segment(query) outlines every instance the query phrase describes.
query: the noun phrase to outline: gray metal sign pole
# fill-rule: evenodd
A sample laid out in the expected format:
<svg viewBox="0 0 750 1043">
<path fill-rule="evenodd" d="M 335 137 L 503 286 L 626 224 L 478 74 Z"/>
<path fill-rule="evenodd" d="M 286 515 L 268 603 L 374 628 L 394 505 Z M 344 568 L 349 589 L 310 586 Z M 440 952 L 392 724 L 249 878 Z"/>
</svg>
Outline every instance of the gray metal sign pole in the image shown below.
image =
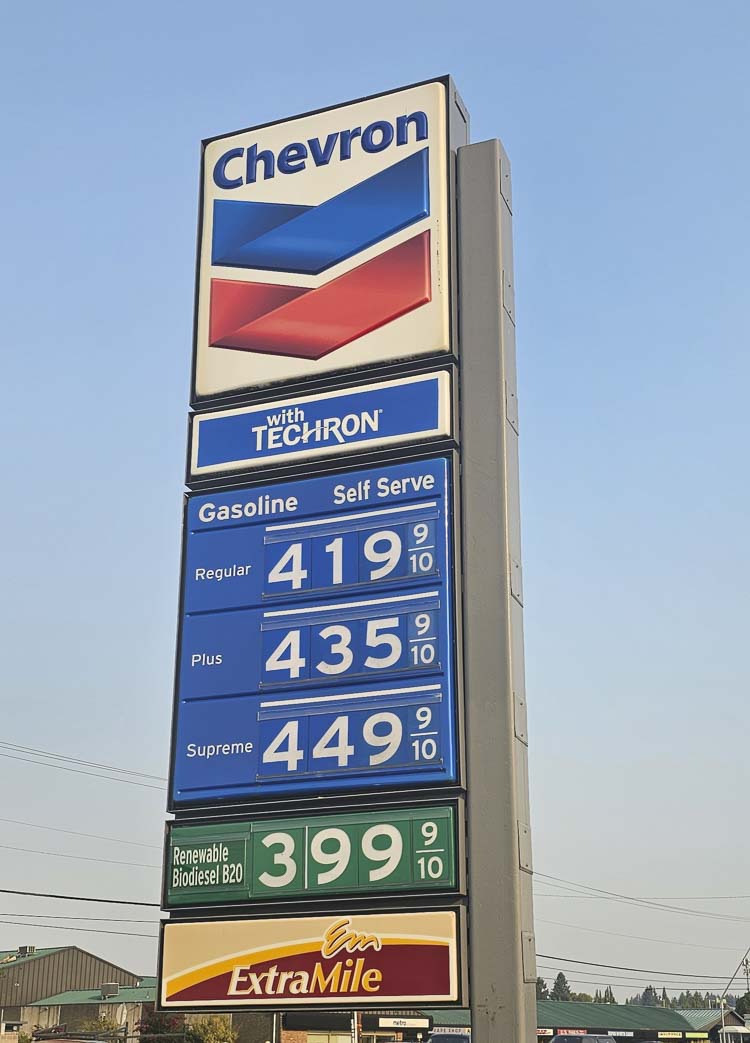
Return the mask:
<svg viewBox="0 0 750 1043">
<path fill-rule="evenodd" d="M 464 146 L 458 150 L 458 170 L 460 379 L 463 517 L 464 636 L 468 791 L 470 989 L 474 1043 L 531 1043 L 536 1040 L 535 980 L 536 972 L 533 926 L 531 844 L 529 818 L 526 706 L 524 678 L 517 414 L 510 180 L 509 160 L 498 140 Z"/>
</svg>

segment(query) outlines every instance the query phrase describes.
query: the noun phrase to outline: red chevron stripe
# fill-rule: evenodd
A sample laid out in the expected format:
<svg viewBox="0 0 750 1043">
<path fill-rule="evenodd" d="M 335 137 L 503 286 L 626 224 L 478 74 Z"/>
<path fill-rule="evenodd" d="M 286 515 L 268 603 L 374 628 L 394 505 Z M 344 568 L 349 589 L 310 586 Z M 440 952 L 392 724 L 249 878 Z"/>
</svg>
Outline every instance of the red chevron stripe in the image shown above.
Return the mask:
<svg viewBox="0 0 750 1043">
<path fill-rule="evenodd" d="M 373 330 L 426 303 L 431 299 L 430 272 L 430 232 L 426 231 L 316 289 L 229 280 L 212 280 L 209 343 L 215 347 L 313 359 L 318 359 Z"/>
</svg>

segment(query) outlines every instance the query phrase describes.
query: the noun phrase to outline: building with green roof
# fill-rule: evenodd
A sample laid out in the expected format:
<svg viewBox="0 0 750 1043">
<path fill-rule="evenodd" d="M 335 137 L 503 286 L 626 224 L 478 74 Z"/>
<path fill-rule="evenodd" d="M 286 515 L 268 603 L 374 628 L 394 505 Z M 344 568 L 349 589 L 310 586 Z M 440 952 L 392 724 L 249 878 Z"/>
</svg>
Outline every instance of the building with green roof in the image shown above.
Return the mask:
<svg viewBox="0 0 750 1043">
<path fill-rule="evenodd" d="M 710 1040 L 718 1040 L 722 1037 L 720 1031 L 723 1025 L 734 1030 L 735 1035 L 739 1035 L 750 1040 L 750 1030 L 745 1025 L 744 1019 L 729 1008 L 725 1008 L 723 1017 L 720 1009 L 679 1009 L 678 1011 L 691 1025 L 693 1030 L 706 1032 Z"/>
<path fill-rule="evenodd" d="M 121 1027 L 127 1027 L 128 1034 L 133 1034 L 145 1010 L 153 1009 L 156 997 L 156 978 L 148 978 L 133 986 L 120 986 L 114 982 L 92 989 L 69 990 L 37 1000 L 23 1011 L 31 1028 L 50 1029 L 64 1024 L 68 1032 L 80 1030 L 83 1024 L 102 1018 L 114 1021 Z"/>
<path fill-rule="evenodd" d="M 44 997 L 75 989 L 95 989 L 105 983 L 117 983 L 124 986 L 136 986 L 140 976 L 75 946 L 68 946 L 38 949 L 33 946 L 22 946 L 15 950 L 0 952 L 0 1008 L 4 1009 L 4 1021 L 24 1023 L 26 1019 L 22 1012 Z"/>
<path fill-rule="evenodd" d="M 598 1004 L 588 1002 L 537 1000 L 538 1036 L 540 1040 L 548 1039 L 557 1033 L 606 1034 L 624 1042 L 682 1040 L 720 1040 L 721 1015 L 719 1010 L 674 1010 L 666 1008 L 624 1004 Z M 433 1017 L 435 1029 L 435 1043 L 439 1043 L 441 1036 L 470 1030 L 470 1012 L 465 1009 L 426 1009 L 422 1012 Z M 725 1025 L 730 1026 L 744 1026 L 744 1020 L 728 1009 L 725 1013 Z"/>
<path fill-rule="evenodd" d="M 44 997 L 24 1008 L 26 1030 L 58 1028 L 63 1025 L 67 1034 L 81 1031 L 83 1026 L 102 1018 L 113 1021 L 130 1036 L 137 1032 L 137 1026 L 146 1013 L 154 1009 L 158 986 L 156 977 L 144 977 L 134 986 L 116 986 L 112 983 L 93 989 L 74 989 Z M 234 1012 L 231 1016 L 232 1027 L 238 1034 L 238 1043 L 266 1043 L 274 1038 L 273 1015 L 263 1011 Z M 193 1015 L 187 1015 L 187 1019 L 202 1018 L 205 1014 L 198 1012 Z"/>
</svg>

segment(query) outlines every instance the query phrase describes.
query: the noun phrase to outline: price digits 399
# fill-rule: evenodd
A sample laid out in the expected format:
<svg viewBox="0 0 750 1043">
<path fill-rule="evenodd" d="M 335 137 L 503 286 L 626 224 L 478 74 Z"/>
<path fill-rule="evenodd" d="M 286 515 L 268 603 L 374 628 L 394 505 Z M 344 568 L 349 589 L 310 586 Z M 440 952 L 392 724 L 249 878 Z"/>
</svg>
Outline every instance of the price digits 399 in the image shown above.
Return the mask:
<svg viewBox="0 0 750 1043">
<path fill-rule="evenodd" d="M 378 823 L 367 828 L 358 836 L 341 828 L 329 827 L 310 833 L 305 850 L 298 842 L 305 835 L 276 831 L 257 837 L 255 863 L 266 866 L 258 875 L 258 882 L 265 888 L 299 887 L 304 879 L 307 889 L 328 886 L 340 881 L 355 859 L 358 870 L 354 883 L 374 885 L 383 884 L 400 870 L 406 881 L 442 882 L 446 874 L 446 848 L 437 846 L 440 829 L 435 821 L 425 821 L 420 824 L 416 841 L 419 845 L 404 873 L 404 855 L 408 845 L 408 824 L 404 824 L 406 833 L 391 823 Z M 260 854 L 259 847 L 266 849 L 265 858 Z"/>
</svg>

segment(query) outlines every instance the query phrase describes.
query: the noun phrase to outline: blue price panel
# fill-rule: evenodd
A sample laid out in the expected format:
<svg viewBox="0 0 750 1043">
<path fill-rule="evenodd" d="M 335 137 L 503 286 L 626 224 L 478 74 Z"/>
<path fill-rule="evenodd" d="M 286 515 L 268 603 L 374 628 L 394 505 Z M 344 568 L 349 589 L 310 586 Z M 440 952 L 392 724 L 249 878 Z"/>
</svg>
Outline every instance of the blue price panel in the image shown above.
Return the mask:
<svg viewBox="0 0 750 1043">
<path fill-rule="evenodd" d="M 184 592 L 173 765 L 173 806 L 247 799 L 273 793 L 305 795 L 366 786 L 372 779 L 383 785 L 423 784 L 456 779 L 453 594 L 450 459 L 441 458 L 231 492 L 191 496 L 188 502 Z"/>
</svg>

